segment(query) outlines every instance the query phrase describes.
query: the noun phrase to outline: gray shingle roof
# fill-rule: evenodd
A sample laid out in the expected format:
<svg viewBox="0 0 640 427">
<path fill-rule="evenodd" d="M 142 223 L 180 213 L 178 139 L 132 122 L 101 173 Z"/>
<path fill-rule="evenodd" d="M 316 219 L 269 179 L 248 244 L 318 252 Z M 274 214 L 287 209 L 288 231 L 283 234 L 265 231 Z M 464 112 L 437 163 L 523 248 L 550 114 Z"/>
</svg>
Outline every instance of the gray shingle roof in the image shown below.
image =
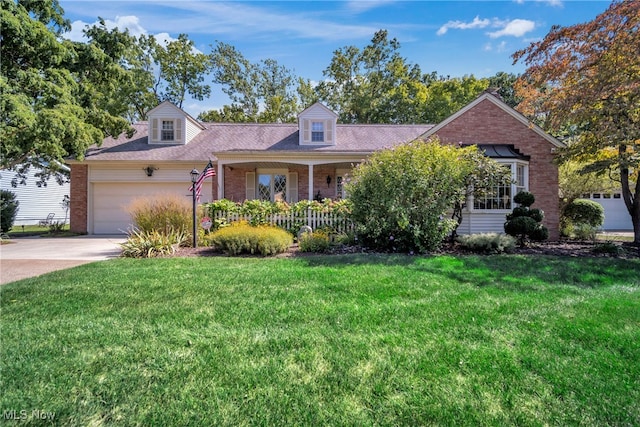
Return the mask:
<svg viewBox="0 0 640 427">
<path fill-rule="evenodd" d="M 106 138 L 100 147 L 95 146 L 88 148 L 85 159 L 90 161 L 191 161 L 206 158 L 213 158 L 212 153 L 253 151 L 304 153 L 314 152 L 323 153 L 343 153 L 347 152 L 366 153 L 416 139 L 434 126 L 425 124 L 419 125 L 344 125 L 338 124 L 336 128 L 336 145 L 299 146 L 298 124 L 242 124 L 206 123 L 204 129 L 186 145 L 168 144 L 148 144 L 148 123 L 142 122 L 132 125 L 136 132 L 130 140 L 124 134 L 116 138 Z"/>
</svg>

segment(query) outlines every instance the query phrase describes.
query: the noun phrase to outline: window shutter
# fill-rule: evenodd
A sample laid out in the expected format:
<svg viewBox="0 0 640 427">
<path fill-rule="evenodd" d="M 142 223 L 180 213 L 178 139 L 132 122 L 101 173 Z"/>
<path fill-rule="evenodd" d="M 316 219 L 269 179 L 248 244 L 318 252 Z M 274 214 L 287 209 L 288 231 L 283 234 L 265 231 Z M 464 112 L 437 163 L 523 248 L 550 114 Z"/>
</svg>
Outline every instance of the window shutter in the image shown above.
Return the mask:
<svg viewBox="0 0 640 427">
<path fill-rule="evenodd" d="M 287 199 L 288 203 L 298 203 L 298 172 L 292 172 L 288 174 L 287 181 Z"/>
<path fill-rule="evenodd" d="M 182 120 L 180 119 L 176 120 L 175 121 L 175 141 L 178 142 L 182 142 Z"/>
<path fill-rule="evenodd" d="M 304 118 L 303 123 L 303 143 L 307 144 L 312 142 L 311 141 L 311 137 L 310 120 Z"/>
<path fill-rule="evenodd" d="M 333 125 L 333 121 L 331 120 L 325 120 L 324 126 L 325 128 L 325 143 L 333 145 L 334 144 L 333 137 L 334 132 L 332 131 L 334 130 Z"/>
<path fill-rule="evenodd" d="M 152 125 L 151 140 L 154 141 L 158 141 L 159 137 L 158 136 L 158 120 L 157 118 L 153 118 L 152 121 Z"/>
<path fill-rule="evenodd" d="M 246 200 L 254 200 L 256 197 L 256 176 L 255 172 L 247 172 L 246 175 Z"/>
</svg>

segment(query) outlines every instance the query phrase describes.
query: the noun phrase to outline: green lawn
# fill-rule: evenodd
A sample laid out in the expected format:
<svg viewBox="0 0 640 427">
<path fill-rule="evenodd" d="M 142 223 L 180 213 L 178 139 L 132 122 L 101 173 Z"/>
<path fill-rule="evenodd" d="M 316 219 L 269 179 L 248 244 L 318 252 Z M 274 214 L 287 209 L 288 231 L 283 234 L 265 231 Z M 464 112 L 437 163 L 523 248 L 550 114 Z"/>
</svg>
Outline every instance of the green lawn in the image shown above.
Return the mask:
<svg viewBox="0 0 640 427">
<path fill-rule="evenodd" d="M 417 257 L 367 255 L 267 259 L 249 258 L 120 259 L 90 264 L 1 287 L 0 406 L 4 418 L 25 414 L 27 423 L 40 425 L 32 410 L 56 413 L 54 423 L 64 425 L 375 425 L 640 425 L 640 260 L 503 256 L 481 257 Z"/>
</svg>

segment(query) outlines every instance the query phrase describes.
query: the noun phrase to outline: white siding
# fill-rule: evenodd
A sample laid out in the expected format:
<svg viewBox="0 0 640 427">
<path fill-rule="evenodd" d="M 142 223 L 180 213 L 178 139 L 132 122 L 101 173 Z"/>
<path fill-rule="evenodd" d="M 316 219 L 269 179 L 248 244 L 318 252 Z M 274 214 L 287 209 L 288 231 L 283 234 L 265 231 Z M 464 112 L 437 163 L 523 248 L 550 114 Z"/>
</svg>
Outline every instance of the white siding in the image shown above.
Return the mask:
<svg viewBox="0 0 640 427">
<path fill-rule="evenodd" d="M 469 212 L 465 211 L 463 214 L 463 220 L 458 230 L 458 234 L 496 233 L 504 233 L 504 223 L 506 220 L 506 213 L 485 213 Z"/>
<path fill-rule="evenodd" d="M 59 185 L 55 179 L 48 180 L 46 187 L 38 187 L 35 182 L 39 180 L 34 175 L 37 171 L 32 167 L 29 172 L 26 185 L 18 185 L 15 189 L 11 185 L 11 181 L 15 174 L 14 172 L 4 170 L 0 171 L 0 180 L 2 190 L 7 190 L 15 193 L 19 202 L 19 208 L 14 226 L 36 224 L 41 220 L 46 218 L 49 213 L 54 213 L 54 221 L 65 221 L 65 212 L 61 205 L 65 195 L 69 197 L 70 191 L 70 184 L 66 183 Z"/>
<path fill-rule="evenodd" d="M 188 119 L 186 119 L 185 134 L 185 144 L 190 142 L 201 130 L 201 128 L 196 124 L 192 121 Z"/>
</svg>

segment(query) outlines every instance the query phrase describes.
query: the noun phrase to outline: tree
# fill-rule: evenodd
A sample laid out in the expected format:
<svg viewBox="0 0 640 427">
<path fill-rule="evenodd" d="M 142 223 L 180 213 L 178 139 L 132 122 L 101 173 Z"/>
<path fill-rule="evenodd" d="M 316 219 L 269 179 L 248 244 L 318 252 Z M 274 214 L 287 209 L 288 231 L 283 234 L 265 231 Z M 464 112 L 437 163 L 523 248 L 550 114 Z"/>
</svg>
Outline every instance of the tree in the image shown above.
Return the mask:
<svg viewBox="0 0 640 427">
<path fill-rule="evenodd" d="M 464 195 L 471 176 L 476 172 L 478 149 L 474 147 L 459 148 L 448 145 L 441 145 L 436 139 L 428 141 L 419 140 L 376 152 L 356 168 L 347 189 L 352 205 L 352 218 L 357 226 L 358 232 L 364 244 L 382 250 L 429 252 L 438 248 L 447 234 L 457 225 L 457 221 L 444 219 L 447 212 Z M 490 187 L 498 184 L 487 181 L 486 186 Z"/>
<path fill-rule="evenodd" d="M 101 92 L 112 81 L 113 62 L 96 44 L 83 45 L 59 39 L 60 34 L 69 28 L 69 22 L 64 19 L 58 1 L 45 2 L 2 0 L 0 15 L 2 31 L 0 74 L 0 139 L 2 143 L 0 158 L 2 168 L 10 169 L 21 164 L 48 162 L 54 164 L 53 160 L 63 163 L 66 156 L 73 156 L 82 160 L 85 151 L 91 144 L 100 144 L 105 136 L 116 136 L 130 129 L 129 123 L 107 104 Z"/>
<path fill-rule="evenodd" d="M 210 71 L 212 65 L 209 55 L 196 51 L 194 42 L 185 34 L 180 34 L 177 40 L 169 41 L 165 47 L 152 40 L 151 44 L 153 48 L 153 58 L 160 69 L 154 86 L 157 97 L 161 100 L 169 100 L 181 109 L 187 93 L 197 100 L 203 100 L 211 94 L 211 87 L 203 82 Z"/>
<path fill-rule="evenodd" d="M 603 173 L 613 171 L 619 178 L 623 198 L 634 227 L 634 244 L 640 244 L 640 58 L 637 51 L 640 44 L 640 2 L 614 0 L 607 10 L 590 22 L 567 27 L 554 26 L 545 38 L 513 54 L 514 62 L 522 60 L 528 67 L 516 84 L 516 93 L 524 98 L 518 109 L 525 114 L 542 120 L 543 125 L 549 132 L 558 132 L 568 125 L 576 127 L 577 139 L 561 153 L 561 160 L 571 159 L 589 164 L 581 171 Z"/>
<path fill-rule="evenodd" d="M 12 228 L 15 221 L 16 216 L 19 209 L 19 202 L 16 198 L 16 194 L 7 190 L 0 190 L 0 232 L 6 233 Z"/>
<path fill-rule="evenodd" d="M 250 122 L 294 122 L 300 109 L 294 87 L 297 80 L 301 86 L 304 81 L 296 79 L 292 72 L 272 59 L 263 60 L 257 63 L 252 63 L 243 56 L 235 47 L 219 41 L 210 56 L 212 66 L 214 83 L 222 85 L 222 91 L 229 97 L 232 102 L 230 106 L 225 105 L 220 111 L 211 111 L 203 113 L 199 116 L 201 120 L 217 121 Z"/>
</svg>

